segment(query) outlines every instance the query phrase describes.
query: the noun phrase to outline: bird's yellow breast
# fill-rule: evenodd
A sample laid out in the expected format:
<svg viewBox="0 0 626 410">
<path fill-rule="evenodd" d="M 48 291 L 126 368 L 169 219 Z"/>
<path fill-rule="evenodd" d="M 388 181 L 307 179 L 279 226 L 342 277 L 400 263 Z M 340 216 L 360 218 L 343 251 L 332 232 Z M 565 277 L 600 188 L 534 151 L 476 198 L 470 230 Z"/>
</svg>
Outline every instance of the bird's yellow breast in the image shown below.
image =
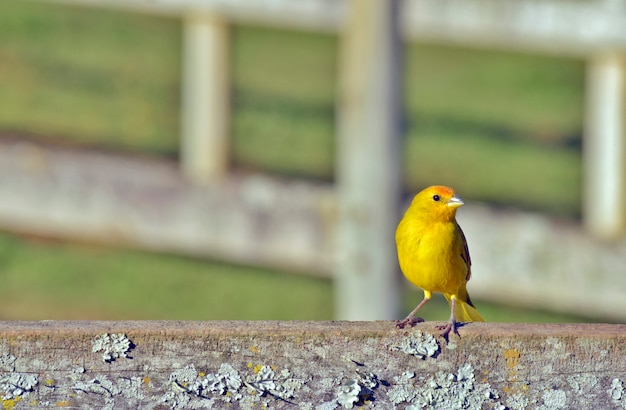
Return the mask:
<svg viewBox="0 0 626 410">
<path fill-rule="evenodd" d="M 410 282 L 426 291 L 456 294 L 466 280 L 468 268 L 462 257 L 463 244 L 462 239 L 457 232 L 456 222 L 452 221 L 425 223 L 421 220 L 418 224 L 413 218 L 405 216 L 398 226 L 396 233 L 396 240 L 399 264 L 404 275 Z"/>
</svg>

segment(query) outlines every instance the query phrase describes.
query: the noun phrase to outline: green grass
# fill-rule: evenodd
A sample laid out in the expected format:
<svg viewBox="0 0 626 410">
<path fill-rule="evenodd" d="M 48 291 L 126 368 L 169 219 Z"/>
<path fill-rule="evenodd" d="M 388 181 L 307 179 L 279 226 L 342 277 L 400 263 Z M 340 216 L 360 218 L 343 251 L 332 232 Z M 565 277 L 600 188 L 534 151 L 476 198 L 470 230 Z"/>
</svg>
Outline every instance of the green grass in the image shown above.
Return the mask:
<svg viewBox="0 0 626 410">
<path fill-rule="evenodd" d="M 542 144 L 561 143 L 574 136 L 580 136 L 583 115 L 584 61 L 499 51 L 495 52 L 429 45 L 412 44 L 407 48 L 406 65 L 406 99 L 409 118 L 426 123 L 453 123 L 457 125 L 454 134 L 463 133 L 463 129 L 482 132 L 495 137 L 513 137 L 531 140 Z"/>
<path fill-rule="evenodd" d="M 520 207 L 547 212 L 563 216 L 575 216 L 580 213 L 581 191 L 581 166 L 580 153 L 576 150 L 547 146 L 542 147 L 526 140 L 515 140 L 497 139 L 481 134 L 468 132 L 461 137 L 448 133 L 439 132 L 435 130 L 427 130 L 421 135 L 415 135 L 407 140 L 404 154 L 407 167 L 405 178 L 411 187 L 429 186 L 435 174 L 438 182 L 447 185 L 453 186 L 466 197 L 490 202 L 494 204 Z"/>
<path fill-rule="evenodd" d="M 40 320 L 45 319 L 106 319 L 110 320 L 135 319 L 217 320 L 236 319 L 256 320 L 267 319 L 281 319 L 319 320 L 332 318 L 333 307 L 331 282 L 324 279 L 214 263 L 180 257 L 23 238 L 1 234 L 0 239 L 0 281 L 2 289 L 2 302 L 0 306 L 0 319 Z"/>
<path fill-rule="evenodd" d="M 581 143 L 584 67 L 583 61 L 408 43 L 405 58 L 405 111 L 403 157 L 407 191 L 414 191 L 435 182 L 455 186 L 465 198 L 577 217 L 580 213 Z M 177 19 L 41 3 L 0 1 L 0 134 L 21 135 L 75 145 L 171 156 L 178 155 L 181 58 L 181 22 Z M 332 317 L 332 293 L 330 281 L 170 256 L 0 236 L 0 276 L 3 292 L 0 319 L 328 319 Z M 232 28 L 232 163 L 244 168 L 331 180 L 334 172 L 335 121 L 339 40 L 333 35 L 238 26 Z M 580 319 L 505 308 L 477 302 L 486 319 L 497 321 L 568 321 Z M 423 314 L 429 319 L 446 319 L 448 308 L 433 301 Z M 408 312 L 421 296 L 413 289 L 405 298 Z"/>
<path fill-rule="evenodd" d="M 179 117 L 180 61 L 180 20 L 150 17 L 138 14 L 66 7 L 32 2 L 0 2 L 0 85 L 0 128 L 6 131 L 36 135 L 79 144 L 140 150 L 156 153 L 172 153 L 176 149 Z"/>
</svg>

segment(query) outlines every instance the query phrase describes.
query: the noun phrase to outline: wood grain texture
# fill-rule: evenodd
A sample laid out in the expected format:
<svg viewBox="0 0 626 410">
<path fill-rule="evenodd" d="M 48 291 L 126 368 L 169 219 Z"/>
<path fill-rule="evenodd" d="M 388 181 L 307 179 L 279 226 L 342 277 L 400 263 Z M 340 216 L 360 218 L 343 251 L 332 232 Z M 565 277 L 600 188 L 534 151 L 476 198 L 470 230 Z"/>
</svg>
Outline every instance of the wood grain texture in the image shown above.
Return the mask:
<svg viewBox="0 0 626 410">
<path fill-rule="evenodd" d="M 460 327 L 461 338 L 453 337 L 448 345 L 438 337 L 434 322 L 421 324 L 409 330 L 397 330 L 391 322 L 62 322 L 0 322 L 0 394 L 5 408 L 130 408 L 155 409 L 178 408 L 278 408 L 329 409 L 352 405 L 381 408 L 399 408 L 426 403 L 431 408 L 536 408 L 549 409 L 572 408 L 626 408 L 624 381 L 626 377 L 626 325 L 583 324 L 549 325 L 474 323 Z M 107 345 L 105 334 L 110 338 L 118 335 L 129 342 L 129 349 L 118 349 L 119 357 L 103 361 L 103 351 L 94 352 L 95 348 Z M 118 346 L 112 344 L 110 353 L 115 357 Z"/>
</svg>

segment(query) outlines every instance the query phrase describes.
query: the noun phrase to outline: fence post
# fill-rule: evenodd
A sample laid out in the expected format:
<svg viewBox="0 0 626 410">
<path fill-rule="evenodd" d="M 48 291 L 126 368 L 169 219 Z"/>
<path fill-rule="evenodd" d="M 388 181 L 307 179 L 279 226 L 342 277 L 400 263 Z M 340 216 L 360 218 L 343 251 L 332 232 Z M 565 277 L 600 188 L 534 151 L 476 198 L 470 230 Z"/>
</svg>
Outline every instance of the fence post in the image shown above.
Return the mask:
<svg viewBox="0 0 626 410">
<path fill-rule="evenodd" d="M 228 23 L 212 15 L 186 15 L 183 20 L 183 57 L 181 131 L 181 165 L 183 174 L 192 181 L 203 184 L 220 179 L 227 172 L 229 148 L 228 142 L 230 117 L 229 78 L 229 46 Z"/>
<path fill-rule="evenodd" d="M 592 234 L 604 239 L 616 238 L 626 229 L 626 135 L 624 125 L 624 115 L 626 67 L 624 60 L 620 54 L 612 53 L 591 57 L 587 71 L 586 110 L 586 120 L 584 144 L 584 184 L 583 215 L 585 226 Z"/>
<path fill-rule="evenodd" d="M 397 274 L 394 234 L 398 218 L 400 186 L 399 133 L 400 91 L 400 44 L 397 20 L 398 1 L 384 2 L 376 0 L 350 0 L 345 28 L 342 39 L 338 125 L 337 178 L 339 205 L 338 240 L 338 254 L 335 286 L 337 315 L 339 319 L 354 320 L 392 319 L 397 317 L 399 301 L 399 278 Z"/>
</svg>

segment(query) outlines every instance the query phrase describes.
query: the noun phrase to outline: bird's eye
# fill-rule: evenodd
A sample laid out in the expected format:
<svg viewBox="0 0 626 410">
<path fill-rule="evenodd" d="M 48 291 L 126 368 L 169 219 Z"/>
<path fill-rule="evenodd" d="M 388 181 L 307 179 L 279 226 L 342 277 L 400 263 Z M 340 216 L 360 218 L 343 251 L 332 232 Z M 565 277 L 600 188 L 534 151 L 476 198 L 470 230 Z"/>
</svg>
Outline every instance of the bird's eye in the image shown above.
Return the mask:
<svg viewBox="0 0 626 410">
<path fill-rule="evenodd" d="M 434 201 L 438 201 L 440 200 L 440 196 L 438 195 L 434 195 L 433 198 Z"/>
</svg>

